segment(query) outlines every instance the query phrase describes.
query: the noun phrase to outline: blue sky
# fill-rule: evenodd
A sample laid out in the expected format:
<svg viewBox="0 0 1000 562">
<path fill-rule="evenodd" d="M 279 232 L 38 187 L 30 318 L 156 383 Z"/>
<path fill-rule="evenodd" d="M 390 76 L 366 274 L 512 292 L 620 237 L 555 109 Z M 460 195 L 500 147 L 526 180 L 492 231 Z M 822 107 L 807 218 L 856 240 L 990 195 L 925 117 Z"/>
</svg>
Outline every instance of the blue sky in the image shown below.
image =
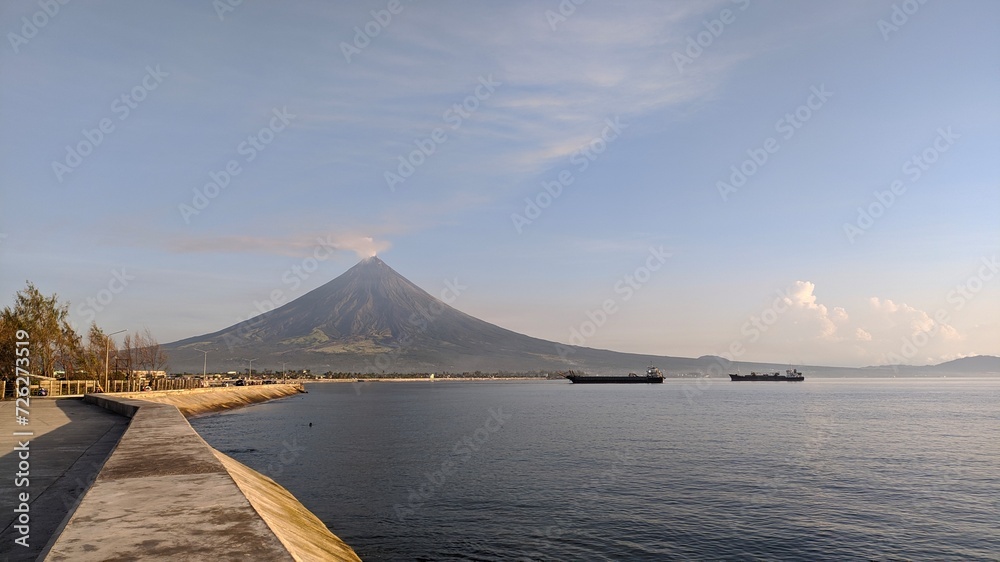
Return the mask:
<svg viewBox="0 0 1000 562">
<path fill-rule="evenodd" d="M 245 2 L 223 12 L 222 2 L 47 2 L 7 1 L 0 8 L 5 43 L 0 52 L 0 297 L 6 305 L 27 280 L 71 303 L 72 318 L 83 327 L 93 318 L 108 331 L 149 327 L 161 343 L 213 331 L 315 289 L 373 252 L 433 295 L 455 282 L 461 288 L 455 308 L 531 336 L 616 350 L 680 356 L 723 354 L 749 361 L 853 366 L 896 363 L 928 364 L 972 354 L 1000 354 L 998 131 L 1000 88 L 1000 5 L 995 2 L 593 2 Z"/>
</svg>

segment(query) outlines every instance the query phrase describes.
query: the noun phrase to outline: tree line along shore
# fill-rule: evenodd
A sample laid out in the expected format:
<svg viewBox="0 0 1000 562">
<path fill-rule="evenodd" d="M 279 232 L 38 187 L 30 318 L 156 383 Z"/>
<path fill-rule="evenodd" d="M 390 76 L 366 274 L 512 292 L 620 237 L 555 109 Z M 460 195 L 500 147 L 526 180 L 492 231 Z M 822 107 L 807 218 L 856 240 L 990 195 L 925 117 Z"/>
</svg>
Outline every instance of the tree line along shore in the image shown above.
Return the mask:
<svg viewBox="0 0 1000 562">
<path fill-rule="evenodd" d="M 0 378 L 11 380 L 16 376 L 16 342 L 19 334 L 26 334 L 30 343 L 31 375 L 43 378 L 73 380 L 122 379 L 131 379 L 163 371 L 167 368 L 167 356 L 147 327 L 110 333 L 93 322 L 82 332 L 69 317 L 70 304 L 62 302 L 56 294 L 47 297 L 29 281 L 24 289 L 16 293 L 13 306 L 6 306 L 0 313 Z M 120 347 L 112 336 L 123 333 Z"/>
</svg>

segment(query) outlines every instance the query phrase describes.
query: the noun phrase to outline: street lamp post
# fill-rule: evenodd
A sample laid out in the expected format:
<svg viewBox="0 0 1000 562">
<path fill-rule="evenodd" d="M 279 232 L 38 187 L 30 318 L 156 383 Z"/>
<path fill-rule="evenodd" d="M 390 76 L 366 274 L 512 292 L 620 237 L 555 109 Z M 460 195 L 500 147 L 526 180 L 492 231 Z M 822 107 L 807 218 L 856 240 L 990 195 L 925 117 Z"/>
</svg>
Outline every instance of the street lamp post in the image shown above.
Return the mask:
<svg viewBox="0 0 1000 562">
<path fill-rule="evenodd" d="M 195 350 L 203 353 L 204 355 L 203 370 L 203 380 L 207 380 L 207 357 L 208 351 L 201 350 L 196 348 L 194 348 Z"/>
<path fill-rule="evenodd" d="M 252 380 L 252 362 L 258 358 L 254 358 L 252 359 L 243 359 L 249 361 L 249 379 Z"/>
<path fill-rule="evenodd" d="M 109 352 L 110 348 L 111 336 L 128 331 L 124 329 L 107 335 L 106 338 L 106 352 L 105 375 L 105 391 L 108 392 L 109 380 L 108 372 L 109 362 Z"/>
<path fill-rule="evenodd" d="M 258 359 L 258 358 L 249 359 L 245 358 L 232 358 L 230 359 L 241 360 L 245 360 L 249 362 L 249 379 L 252 380 L 252 362 Z M 249 381 L 246 383 L 249 384 Z"/>
</svg>

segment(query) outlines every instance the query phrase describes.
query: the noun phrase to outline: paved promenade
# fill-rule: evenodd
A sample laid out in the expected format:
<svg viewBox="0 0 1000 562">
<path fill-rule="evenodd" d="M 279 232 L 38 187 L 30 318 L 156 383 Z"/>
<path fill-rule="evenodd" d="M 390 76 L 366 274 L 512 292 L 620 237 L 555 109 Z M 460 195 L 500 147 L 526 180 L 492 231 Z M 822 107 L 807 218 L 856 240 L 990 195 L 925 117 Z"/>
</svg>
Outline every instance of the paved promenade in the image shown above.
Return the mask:
<svg viewBox="0 0 1000 562">
<path fill-rule="evenodd" d="M 15 423 L 15 401 L 0 401 L 0 429 L 3 445 L 0 455 L 0 560 L 34 560 L 61 526 L 72 508 L 95 479 L 102 465 L 127 428 L 129 419 L 76 398 L 49 398 L 31 397 L 27 427 Z M 21 535 L 15 528 L 14 510 L 20 503 L 17 496 L 21 491 L 29 494 L 29 532 L 27 549 L 13 541 Z M 27 453 L 29 465 L 28 487 L 15 487 L 19 462 L 17 446 L 25 440 L 29 440 Z M 30 431 L 35 435 L 20 437 L 12 436 L 15 431 Z"/>
<path fill-rule="evenodd" d="M 297 394 L 302 389 L 293 385 L 271 385 L 251 388 L 201 389 L 168 393 L 144 393 L 142 397 L 163 402 L 109 395 L 89 395 L 84 399 L 31 399 L 27 425 L 16 424 L 15 402 L 0 403 L 1 426 L 9 440 L 0 465 L 0 523 L 4 526 L 0 544 L 0 560 L 33 560 L 85 562 L 114 560 L 189 561 L 300 560 L 359 561 L 358 556 L 282 486 L 211 448 L 191 427 L 179 408 L 193 415 Z M 20 493 L 31 494 L 25 505 L 21 506 Z"/>
</svg>

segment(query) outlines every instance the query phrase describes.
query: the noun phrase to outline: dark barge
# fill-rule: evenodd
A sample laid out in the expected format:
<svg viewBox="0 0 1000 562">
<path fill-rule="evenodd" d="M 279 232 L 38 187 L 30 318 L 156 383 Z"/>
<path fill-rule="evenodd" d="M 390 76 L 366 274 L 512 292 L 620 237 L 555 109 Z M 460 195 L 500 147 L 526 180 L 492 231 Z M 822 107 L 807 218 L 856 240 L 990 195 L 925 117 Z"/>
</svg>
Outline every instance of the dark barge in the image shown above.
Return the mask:
<svg viewBox="0 0 1000 562">
<path fill-rule="evenodd" d="M 784 375 L 777 372 L 771 373 L 757 373 L 753 372 L 749 375 L 730 374 L 731 381 L 804 381 L 804 376 L 799 371 L 790 369 L 786 371 Z"/>
<path fill-rule="evenodd" d="M 648 384 L 663 383 L 664 377 L 658 368 L 651 366 L 647 370 L 646 375 L 639 375 L 632 373 L 626 376 L 600 376 L 578 375 L 571 373 L 565 376 L 573 383 L 582 384 Z"/>
</svg>

